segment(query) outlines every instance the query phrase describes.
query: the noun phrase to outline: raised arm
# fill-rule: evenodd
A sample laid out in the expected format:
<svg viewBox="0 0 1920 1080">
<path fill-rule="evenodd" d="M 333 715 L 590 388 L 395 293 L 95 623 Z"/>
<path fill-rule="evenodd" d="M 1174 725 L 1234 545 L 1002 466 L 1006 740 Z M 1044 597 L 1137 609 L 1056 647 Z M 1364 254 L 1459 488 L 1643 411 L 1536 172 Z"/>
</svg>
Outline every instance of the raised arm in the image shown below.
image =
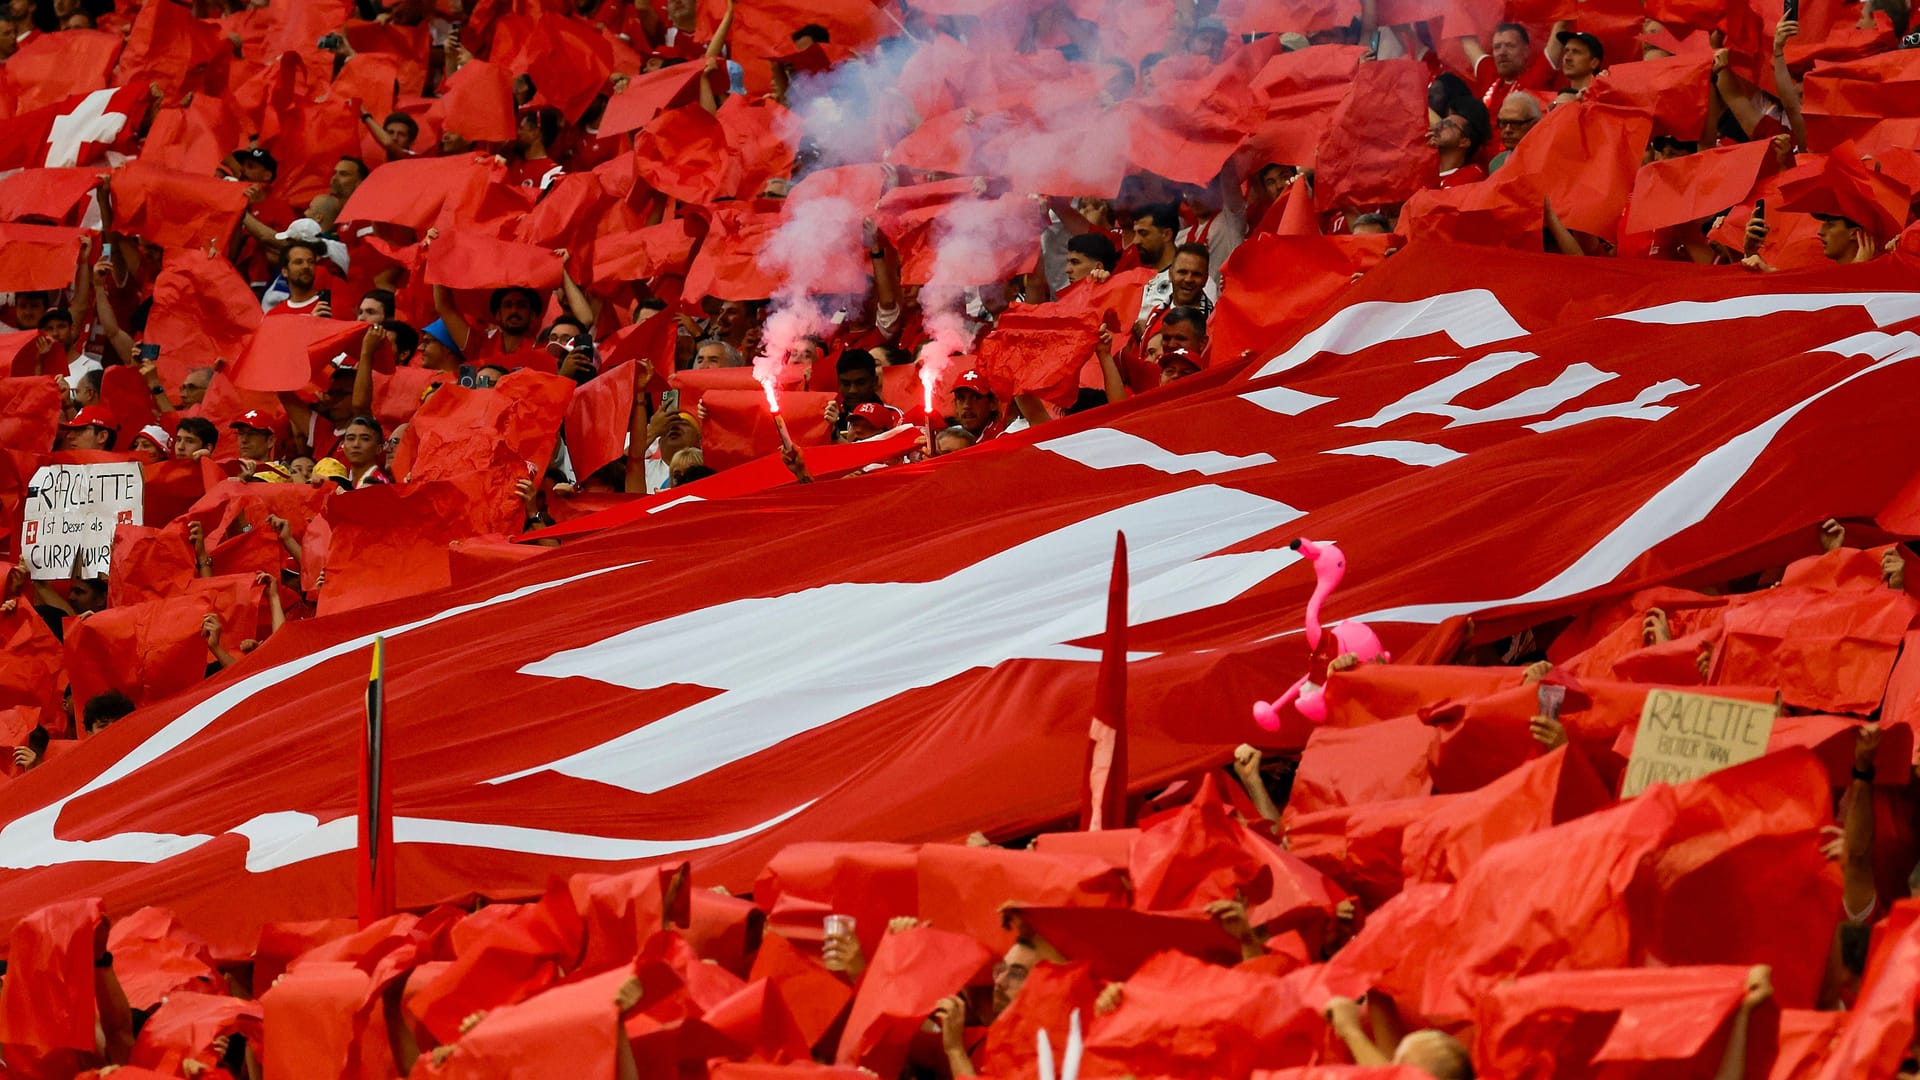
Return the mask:
<svg viewBox="0 0 1920 1080">
<path fill-rule="evenodd" d="M 1843 908 L 1848 921 L 1863 923 L 1871 917 L 1877 898 L 1873 875 L 1872 853 L 1874 840 L 1873 802 L 1872 786 L 1875 776 L 1875 759 L 1881 736 L 1878 724 L 1869 724 L 1860 728 L 1857 734 L 1851 780 L 1846 796 L 1847 806 L 1844 820 L 1842 869 L 1843 875 Z"/>
<path fill-rule="evenodd" d="M 1745 995 L 1735 1013 L 1728 1043 L 1722 1060 L 1713 1080 L 1741 1080 L 1746 1074 L 1746 1047 L 1751 1014 L 1772 996 L 1771 969 L 1766 965 L 1757 965 L 1748 972 Z"/>
<path fill-rule="evenodd" d="M 1324 1015 L 1336 1035 L 1342 1040 L 1357 1065 L 1385 1065 L 1391 1063 L 1390 1056 L 1376 1045 L 1362 1022 L 1358 1004 L 1350 998 L 1337 997 L 1328 1002 Z"/>
<path fill-rule="evenodd" d="M 560 259 L 562 266 L 562 301 L 567 310 L 589 330 L 594 330 L 602 304 L 597 297 L 591 297 L 574 281 L 566 267 L 569 252 L 565 249 L 555 249 L 555 255 Z"/>
<path fill-rule="evenodd" d="M 734 4 L 730 1 L 711 41 L 707 45 L 703 62 L 704 68 L 699 84 L 700 100 L 704 109 L 710 113 L 717 113 L 725 93 L 716 93 L 709 77 L 712 73 L 725 70 L 724 52 L 734 17 Z"/>
<path fill-rule="evenodd" d="M 374 359 L 383 343 L 391 342 L 391 333 L 382 326 L 376 325 L 368 329 L 363 338 L 359 359 L 355 366 L 353 387 L 351 397 L 351 406 L 355 416 L 371 416 L 373 412 L 373 377 Z"/>
<path fill-rule="evenodd" d="M 458 310 L 454 303 L 451 291 L 445 285 L 433 285 L 433 299 L 436 312 L 464 354 L 470 346 L 471 327 Z"/>
<path fill-rule="evenodd" d="M 1102 370 L 1105 395 L 1109 403 L 1116 403 L 1125 399 L 1129 392 L 1112 351 L 1113 334 L 1111 330 L 1103 324 L 1096 344 L 1095 353 Z"/>
<path fill-rule="evenodd" d="M 1795 148 L 1806 148 L 1807 139 L 1800 88 L 1793 78 L 1785 56 L 1785 43 L 1798 33 L 1798 20 L 1784 19 L 1777 24 L 1774 39 L 1774 70 L 1778 97 L 1788 118 Z"/>
<path fill-rule="evenodd" d="M 94 264 L 89 279 L 98 285 L 91 291 L 95 317 L 112 349 L 128 363 L 135 363 L 135 347 L 132 338 L 121 329 L 108 298 L 106 286 L 112 271 L 111 262 L 104 258 Z M 171 406 L 163 395 L 156 393 L 160 411 L 171 411 Z M 157 374 L 148 380 L 151 388 L 158 389 Z"/>
</svg>

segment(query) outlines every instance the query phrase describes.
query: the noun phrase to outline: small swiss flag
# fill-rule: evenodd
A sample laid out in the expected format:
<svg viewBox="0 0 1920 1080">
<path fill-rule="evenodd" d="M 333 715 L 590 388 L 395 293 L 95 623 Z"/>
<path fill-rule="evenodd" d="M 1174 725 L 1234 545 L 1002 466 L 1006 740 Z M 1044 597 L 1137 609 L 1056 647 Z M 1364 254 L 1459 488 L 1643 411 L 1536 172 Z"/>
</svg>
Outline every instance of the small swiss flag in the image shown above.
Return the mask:
<svg viewBox="0 0 1920 1080">
<path fill-rule="evenodd" d="M 39 523 L 32 520 L 24 521 L 22 541 L 24 545 L 32 545 L 37 543 L 37 538 Z"/>
<path fill-rule="evenodd" d="M 125 87 L 103 89 L 78 96 L 0 122 L 0 170 L 45 167 L 71 167 L 101 162 L 109 152 L 129 150 L 149 101 L 149 83 L 143 79 Z"/>
</svg>

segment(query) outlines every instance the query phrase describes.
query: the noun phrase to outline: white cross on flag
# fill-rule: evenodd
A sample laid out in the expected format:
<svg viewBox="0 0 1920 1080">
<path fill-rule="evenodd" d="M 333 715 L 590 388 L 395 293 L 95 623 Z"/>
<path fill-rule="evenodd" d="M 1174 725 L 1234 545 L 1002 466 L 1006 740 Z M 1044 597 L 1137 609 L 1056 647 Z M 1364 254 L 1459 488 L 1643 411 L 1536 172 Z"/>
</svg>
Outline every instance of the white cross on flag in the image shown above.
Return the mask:
<svg viewBox="0 0 1920 1080">
<path fill-rule="evenodd" d="M 147 82 L 139 81 L 127 86 L 94 91 L 0 122 L 0 173 L 23 168 L 51 167 L 56 168 L 96 164 L 106 159 L 107 153 L 129 147 L 150 100 Z"/>
</svg>

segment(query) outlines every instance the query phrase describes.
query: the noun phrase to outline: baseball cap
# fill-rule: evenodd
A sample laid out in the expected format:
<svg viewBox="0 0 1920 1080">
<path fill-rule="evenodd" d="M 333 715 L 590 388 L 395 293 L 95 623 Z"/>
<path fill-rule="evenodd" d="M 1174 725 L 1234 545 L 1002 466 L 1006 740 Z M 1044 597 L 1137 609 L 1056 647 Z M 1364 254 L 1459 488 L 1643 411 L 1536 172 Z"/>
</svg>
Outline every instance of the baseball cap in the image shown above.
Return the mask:
<svg viewBox="0 0 1920 1080">
<path fill-rule="evenodd" d="M 1205 367 L 1199 355 L 1183 348 L 1179 348 L 1165 351 L 1160 357 L 1158 362 L 1161 367 L 1165 367 L 1170 362 L 1177 360 L 1184 362 L 1191 366 L 1197 371 Z"/>
<path fill-rule="evenodd" d="M 164 452 L 170 452 L 172 437 L 164 428 L 157 424 L 149 424 L 140 429 L 136 436 L 144 436 L 150 439 Z"/>
<path fill-rule="evenodd" d="M 291 473 L 283 466 L 278 463 L 264 460 L 256 465 L 251 476 L 251 481 L 263 483 L 294 483 Z"/>
<path fill-rule="evenodd" d="M 315 463 L 311 471 L 311 476 L 316 479 L 325 478 L 346 478 L 350 475 L 344 463 L 332 457 L 325 457 Z"/>
<path fill-rule="evenodd" d="M 62 423 L 58 426 L 63 429 L 80 429 L 92 427 L 101 427 L 111 430 L 117 430 L 117 420 L 109 411 L 102 406 L 95 404 L 81 408 L 71 420 Z"/>
<path fill-rule="evenodd" d="M 263 148 L 254 147 L 235 151 L 233 156 L 240 164 L 255 163 L 267 169 L 271 175 L 277 178 L 278 166 L 277 161 L 271 153 Z"/>
<path fill-rule="evenodd" d="M 875 429 L 882 431 L 890 429 L 900 423 L 900 415 L 899 411 L 881 403 L 867 402 L 855 406 L 848 414 L 849 418 L 859 418 L 865 421 Z"/>
<path fill-rule="evenodd" d="M 953 392 L 957 393 L 965 390 L 985 396 L 992 396 L 992 389 L 986 378 L 978 370 L 969 370 L 960 376 L 954 385 Z"/>
<path fill-rule="evenodd" d="M 694 427 L 696 431 L 700 430 L 701 425 L 694 413 L 685 410 L 681 410 L 669 415 L 669 423 L 673 420 L 680 420 L 685 422 Z"/>
<path fill-rule="evenodd" d="M 1556 36 L 1556 40 L 1563 45 L 1570 41 L 1579 40 L 1593 56 L 1597 62 L 1604 61 L 1604 48 L 1599 38 L 1593 34 L 1581 31 L 1561 31 Z"/>
<path fill-rule="evenodd" d="M 323 229 L 318 222 L 310 218 L 300 217 L 291 222 L 284 231 L 275 234 L 278 240 L 297 240 L 318 243 L 323 241 Z"/>
<path fill-rule="evenodd" d="M 277 425 L 270 416 L 257 410 L 249 410 L 229 424 L 229 429 L 251 429 L 273 433 L 277 431 Z"/>
</svg>

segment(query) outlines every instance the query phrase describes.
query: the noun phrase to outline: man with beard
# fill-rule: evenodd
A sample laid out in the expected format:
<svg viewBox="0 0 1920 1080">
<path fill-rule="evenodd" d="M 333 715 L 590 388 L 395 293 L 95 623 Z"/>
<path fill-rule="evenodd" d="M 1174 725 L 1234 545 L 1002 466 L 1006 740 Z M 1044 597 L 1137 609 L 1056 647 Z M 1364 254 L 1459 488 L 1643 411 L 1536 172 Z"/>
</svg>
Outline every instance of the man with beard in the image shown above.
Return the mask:
<svg viewBox="0 0 1920 1080">
<path fill-rule="evenodd" d="M 1133 236 L 1140 265 L 1159 271 L 1144 287 L 1138 321 L 1143 324 L 1155 310 L 1170 306 L 1169 299 L 1173 286 L 1171 271 L 1176 252 L 1175 238 L 1180 227 L 1178 207 L 1172 203 L 1146 206 L 1137 212 L 1133 226 Z"/>
<path fill-rule="evenodd" d="M 1473 86 L 1490 115 L 1499 115 L 1502 105 L 1515 90 L 1546 90 L 1551 84 L 1552 70 L 1544 61 L 1544 56 L 1531 48 L 1529 32 L 1520 23 L 1499 23 L 1492 36 L 1491 53 L 1483 51 L 1476 35 L 1461 38 L 1461 44 L 1471 63 Z"/>
<path fill-rule="evenodd" d="M 496 358 L 507 360 L 502 366 L 510 368 L 521 366 L 510 359 L 535 337 L 538 317 L 544 305 L 543 299 L 536 290 L 522 286 L 511 286 L 493 290 L 489 300 L 489 313 L 494 325 L 478 336 L 455 306 L 451 291 L 437 284 L 434 288 L 435 307 L 453 343 L 468 363 L 477 365 Z"/>
<path fill-rule="evenodd" d="M 332 315 L 330 305 L 323 298 L 317 284 L 317 273 L 320 260 L 325 257 L 325 249 L 318 243 L 305 240 L 289 240 L 281 256 L 281 272 L 287 291 L 286 299 L 266 309 L 267 315 L 311 315 L 326 318 Z"/>
</svg>

